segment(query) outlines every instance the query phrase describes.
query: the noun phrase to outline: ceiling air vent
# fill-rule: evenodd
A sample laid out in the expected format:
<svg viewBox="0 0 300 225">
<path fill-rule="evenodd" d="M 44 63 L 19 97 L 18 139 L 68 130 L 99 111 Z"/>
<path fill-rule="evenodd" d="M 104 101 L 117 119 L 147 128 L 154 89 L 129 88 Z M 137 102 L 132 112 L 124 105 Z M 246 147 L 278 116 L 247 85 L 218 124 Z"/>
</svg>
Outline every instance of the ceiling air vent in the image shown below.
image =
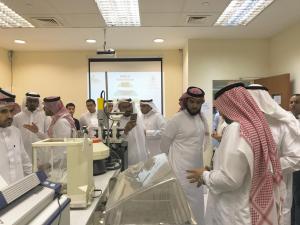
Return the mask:
<svg viewBox="0 0 300 225">
<path fill-rule="evenodd" d="M 207 20 L 210 15 L 194 15 L 192 16 L 187 16 L 187 24 L 202 24 L 206 23 Z"/>
<path fill-rule="evenodd" d="M 37 27 L 61 27 L 62 25 L 56 18 L 52 17 L 33 17 L 31 18 L 32 24 L 33 22 L 36 26 Z"/>
</svg>

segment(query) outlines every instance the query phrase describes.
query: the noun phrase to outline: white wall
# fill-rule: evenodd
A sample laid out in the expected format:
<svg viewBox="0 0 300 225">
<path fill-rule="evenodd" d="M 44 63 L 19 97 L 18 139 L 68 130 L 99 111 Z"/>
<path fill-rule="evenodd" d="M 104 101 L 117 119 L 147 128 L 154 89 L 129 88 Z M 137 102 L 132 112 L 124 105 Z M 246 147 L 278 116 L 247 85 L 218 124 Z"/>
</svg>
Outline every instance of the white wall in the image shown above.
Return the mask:
<svg viewBox="0 0 300 225">
<path fill-rule="evenodd" d="M 272 38 L 270 42 L 270 73 L 274 75 L 278 74 L 289 73 L 291 74 L 292 84 L 292 92 L 296 93 L 300 93 L 300 34 L 300 21 L 299 23 L 283 31 Z"/>
<path fill-rule="evenodd" d="M 0 48 L 0 87 L 8 91 L 11 91 L 11 68 L 8 56 L 8 51 L 4 49 Z"/>
<path fill-rule="evenodd" d="M 188 45 L 188 70 L 189 74 L 188 79 L 188 84 L 202 88 L 206 93 L 205 97 L 207 105 L 207 111 L 208 121 L 212 122 L 212 115 L 213 95 L 212 97 L 213 80 L 230 80 L 251 77 L 261 77 L 269 74 L 269 40 L 198 40 L 194 40 L 189 40 Z M 208 164 L 210 160 L 211 154 L 210 152 L 206 152 L 204 156 L 205 163 Z"/>
</svg>

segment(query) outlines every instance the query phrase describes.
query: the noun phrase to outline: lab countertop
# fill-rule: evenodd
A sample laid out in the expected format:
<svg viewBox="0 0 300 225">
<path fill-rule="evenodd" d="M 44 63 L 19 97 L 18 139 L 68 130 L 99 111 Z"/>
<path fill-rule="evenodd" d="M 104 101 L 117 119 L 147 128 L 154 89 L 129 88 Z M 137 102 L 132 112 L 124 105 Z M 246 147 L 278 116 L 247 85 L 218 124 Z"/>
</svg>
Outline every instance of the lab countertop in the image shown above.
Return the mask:
<svg viewBox="0 0 300 225">
<path fill-rule="evenodd" d="M 91 220 L 92 222 L 92 216 L 100 200 L 101 196 L 101 195 L 98 197 L 94 198 L 92 204 L 86 209 L 74 209 L 70 210 L 70 224 L 73 225 L 86 225 Z M 119 170 L 115 170 L 113 171 L 109 171 L 102 175 L 96 176 L 94 176 L 95 188 L 96 189 L 101 189 L 103 193 L 104 192 L 107 186 L 110 179 L 114 174 L 119 172 Z M 100 192 L 96 192 L 95 195 L 96 195 Z"/>
</svg>

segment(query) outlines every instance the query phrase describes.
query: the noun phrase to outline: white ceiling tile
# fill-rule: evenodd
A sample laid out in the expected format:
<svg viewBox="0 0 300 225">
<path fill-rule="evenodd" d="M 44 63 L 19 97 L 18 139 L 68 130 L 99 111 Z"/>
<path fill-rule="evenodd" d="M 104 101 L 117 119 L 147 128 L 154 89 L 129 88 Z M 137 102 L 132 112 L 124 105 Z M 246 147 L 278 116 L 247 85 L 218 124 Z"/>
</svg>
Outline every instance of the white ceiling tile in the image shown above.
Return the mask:
<svg viewBox="0 0 300 225">
<path fill-rule="evenodd" d="M 185 0 L 140 0 L 139 2 L 140 12 L 143 13 L 160 13 L 164 12 L 167 13 L 178 12 L 176 13 L 182 12 Z"/>
<path fill-rule="evenodd" d="M 142 26 L 151 26 L 151 27 L 155 26 L 159 27 L 160 26 L 177 26 L 178 21 L 180 16 L 180 14 L 170 13 L 143 13 L 141 16 L 141 20 Z"/>
<path fill-rule="evenodd" d="M 2 0 L 2 2 L 19 14 L 49 14 L 53 13 L 53 14 L 57 13 L 56 9 L 51 6 L 48 1 L 34 0 Z"/>
<path fill-rule="evenodd" d="M 77 28 L 84 27 L 90 28 L 97 27 L 105 27 L 106 25 L 101 15 L 97 14 L 64 14 L 61 16 L 65 19 L 64 20 L 68 22 L 70 28 L 71 27 L 79 27 Z"/>
<path fill-rule="evenodd" d="M 186 0 L 184 6 L 183 11 L 186 12 L 195 12 L 193 11 L 202 12 L 208 12 L 208 11 L 212 12 L 216 12 L 223 11 L 230 2 L 232 0 Z M 208 5 L 204 4 L 207 3 Z"/>
<path fill-rule="evenodd" d="M 100 13 L 96 3 L 94 0 L 52 0 L 50 1 L 48 0 L 49 4 L 51 4 L 52 7 L 56 9 L 59 14 L 70 13 Z"/>
<path fill-rule="evenodd" d="M 286 4 L 287 0 L 277 0 L 245 27 L 219 27 L 211 26 L 213 22 L 226 6 L 230 0 L 206 0 L 210 5 L 203 9 L 198 5 L 205 0 L 140 0 L 142 24 L 148 27 L 138 27 L 134 28 L 130 27 L 121 28 L 115 27 L 108 29 L 107 34 L 108 46 L 117 49 L 174 49 L 183 48 L 188 39 L 213 38 L 268 38 L 294 24 L 300 21 L 300 0 L 288 0 L 288 4 Z M 94 50 L 98 48 L 102 48 L 103 40 L 103 28 L 91 28 L 104 26 L 104 22 L 100 13 L 93 8 L 94 0 L 1 0 L 9 3 L 9 6 L 19 13 L 26 17 L 40 16 L 54 17 L 63 23 L 65 27 L 61 28 L 41 28 L 31 29 L 27 28 L 9 29 L 0 29 L 0 48 L 24 51 L 31 50 Z M 203 24 L 193 25 L 186 25 L 186 15 L 201 15 L 205 14 L 211 15 Z M 17 45 L 12 42 L 16 38 L 28 41 L 26 45 Z M 89 45 L 84 42 L 88 38 L 94 38 L 98 41 L 96 45 Z M 158 37 L 165 39 L 165 43 L 158 45 L 153 43 L 153 39 Z M 67 6 L 71 1 L 70 8 Z"/>
</svg>

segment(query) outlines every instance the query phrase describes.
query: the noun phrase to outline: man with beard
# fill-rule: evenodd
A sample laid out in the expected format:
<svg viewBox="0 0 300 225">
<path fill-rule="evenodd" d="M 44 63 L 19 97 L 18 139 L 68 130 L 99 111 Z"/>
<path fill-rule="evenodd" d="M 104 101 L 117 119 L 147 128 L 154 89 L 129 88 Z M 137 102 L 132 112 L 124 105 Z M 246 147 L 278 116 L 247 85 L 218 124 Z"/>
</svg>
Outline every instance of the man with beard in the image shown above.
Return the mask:
<svg viewBox="0 0 300 225">
<path fill-rule="evenodd" d="M 203 150 L 206 136 L 209 136 L 207 124 L 201 111 L 201 107 L 205 100 L 204 97 L 205 94 L 203 90 L 197 87 L 189 87 L 179 100 L 180 107 L 181 107 L 179 112 L 175 114 L 171 120 L 167 122 L 166 126 L 161 139 L 161 151 L 169 154 L 168 155 L 170 164 L 178 179 L 181 184 L 186 195 L 194 216 L 198 225 L 204 224 L 203 220 L 204 216 L 204 197 L 202 188 L 198 188 L 194 185 L 190 184 L 186 177 L 186 170 L 190 168 L 203 167 Z"/>
<path fill-rule="evenodd" d="M 141 161 L 145 161 L 148 157 L 148 151 L 146 150 L 145 141 L 144 129 L 143 122 L 139 116 L 135 112 L 134 104 L 131 99 L 123 99 L 119 100 L 115 107 L 119 111 L 124 113 L 124 114 L 120 121 L 120 128 L 124 128 L 124 133 L 123 137 L 128 143 L 128 166 L 133 165 L 138 163 Z"/>
<path fill-rule="evenodd" d="M 293 172 L 300 170 L 300 127 L 298 122 L 296 118 L 289 112 L 280 107 L 280 105 L 276 102 L 273 99 L 269 93 L 267 88 L 261 85 L 257 84 L 251 84 L 246 88 L 253 98 L 261 110 L 264 114 L 267 120 L 269 125 L 275 142 L 277 147 L 278 155 L 280 157 L 281 169 L 282 167 L 283 180 L 285 184 L 286 190 L 286 196 L 284 200 L 283 209 L 283 214 L 281 224 L 286 225 L 291 225 L 291 211 L 293 195 L 292 196 L 293 176 Z"/>
<path fill-rule="evenodd" d="M 291 224 L 294 225 L 299 225 L 300 223 L 300 171 L 296 171 L 298 172 L 294 172 L 293 177 L 293 196 L 292 211 Z M 296 119 L 300 120 L 299 116 L 300 114 L 300 94 L 294 94 L 290 99 L 289 109 Z M 298 126 L 300 126 L 299 124 L 298 122 Z"/>
<path fill-rule="evenodd" d="M 76 129 L 74 121 L 68 110 L 66 109 L 59 96 L 50 96 L 52 97 L 48 97 L 44 98 L 44 109 L 46 116 L 51 116 L 51 122 L 48 129 L 46 133 L 39 129 L 35 123 L 29 124 L 24 125 L 24 127 L 37 135 L 40 139 L 51 138 L 69 138 L 73 137 L 76 132 Z"/>
<path fill-rule="evenodd" d="M 18 128 L 12 126 L 13 118 L 13 112 L 15 111 L 16 103 L 14 103 L 15 96 L 1 89 L 0 90 L 0 156 L 0 175 L 3 179 L 8 185 L 22 178 L 26 175 L 32 174 L 32 165 L 26 152 L 23 143 L 21 134 Z"/>
<path fill-rule="evenodd" d="M 264 115 L 254 100 L 245 88 L 242 83 L 234 83 L 223 88 L 216 93 L 214 105 L 228 124 L 223 134 L 219 148 L 215 155 L 214 168 L 211 172 L 204 168 L 189 170 L 188 179 L 192 182 L 198 182 L 198 186 L 204 183 L 209 190 L 205 220 L 206 225 L 275 225 L 279 224 L 282 206 L 282 196 L 280 191 L 282 186 L 282 173 L 275 143 L 268 123 Z"/>
<path fill-rule="evenodd" d="M 32 161 L 32 143 L 33 143 L 40 140 L 38 137 L 27 129 L 23 127 L 26 124 L 30 124 L 34 123 L 38 128 L 41 131 L 45 133 L 47 130 L 51 120 L 51 118 L 46 116 L 41 107 L 40 106 L 40 95 L 36 93 L 32 92 L 29 92 L 25 94 L 25 98 L 24 102 L 25 106 L 20 113 L 19 113 L 15 116 L 14 117 L 13 125 L 21 130 L 22 137 L 24 144 L 24 146 L 29 157 Z"/>
</svg>

